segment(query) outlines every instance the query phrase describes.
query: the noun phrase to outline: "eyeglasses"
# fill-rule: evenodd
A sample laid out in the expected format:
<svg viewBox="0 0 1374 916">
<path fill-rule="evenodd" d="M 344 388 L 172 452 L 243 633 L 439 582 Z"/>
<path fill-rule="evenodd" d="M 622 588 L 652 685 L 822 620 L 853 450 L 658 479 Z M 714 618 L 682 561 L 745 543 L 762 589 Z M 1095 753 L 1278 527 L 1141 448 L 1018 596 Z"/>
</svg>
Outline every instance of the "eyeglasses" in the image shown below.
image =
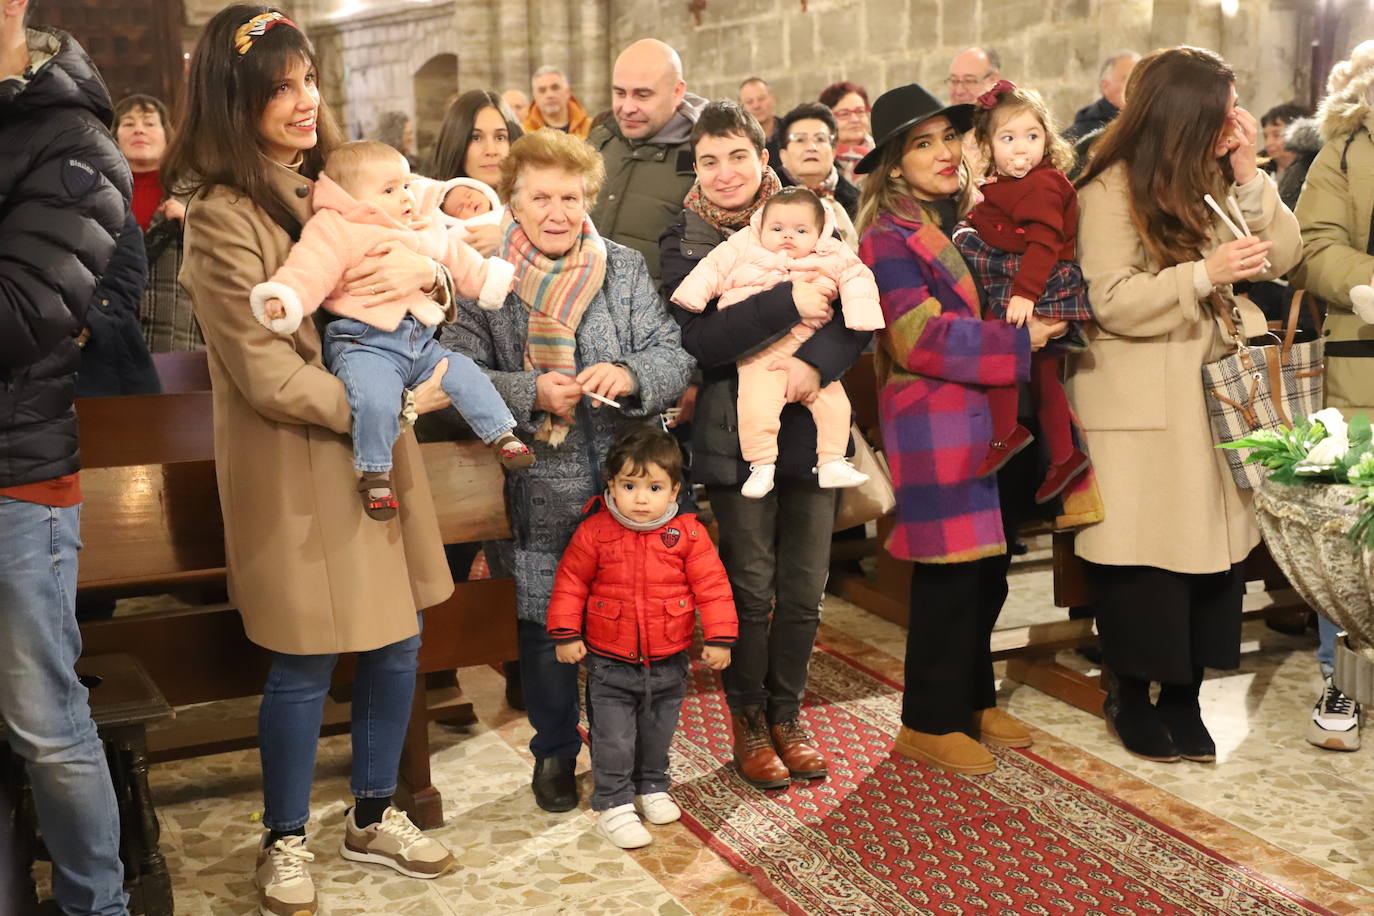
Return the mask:
<svg viewBox="0 0 1374 916">
<path fill-rule="evenodd" d="M 794 143 L 802 143 L 813 142 L 819 146 L 825 146 L 833 144 L 834 137 L 828 133 L 805 134 L 803 133 L 788 134 L 786 139 L 789 144 Z"/>
<path fill-rule="evenodd" d="M 871 112 L 871 107 L 855 107 L 857 108 L 832 110 L 832 113 L 837 120 L 848 120 L 861 119 Z"/>
<path fill-rule="evenodd" d="M 973 88 L 983 83 L 992 75 L 992 70 L 980 77 L 970 77 L 958 78 L 951 76 L 946 79 L 946 84 L 951 88 L 959 87 L 968 88 Z"/>
</svg>

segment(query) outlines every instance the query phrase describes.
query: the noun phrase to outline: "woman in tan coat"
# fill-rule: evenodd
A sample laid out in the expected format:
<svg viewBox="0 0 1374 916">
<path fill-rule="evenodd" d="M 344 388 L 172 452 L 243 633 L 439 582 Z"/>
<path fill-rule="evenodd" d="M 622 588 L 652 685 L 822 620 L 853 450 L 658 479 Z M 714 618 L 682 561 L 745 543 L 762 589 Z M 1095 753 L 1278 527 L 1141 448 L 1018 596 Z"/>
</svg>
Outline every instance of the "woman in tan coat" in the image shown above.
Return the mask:
<svg viewBox="0 0 1374 916">
<path fill-rule="evenodd" d="M 1103 500 L 1106 520 L 1077 534 L 1076 551 L 1088 564 L 1105 664 L 1114 676 L 1105 714 L 1129 751 L 1153 760 L 1213 760 L 1216 748 L 1200 717 L 1198 697 L 1204 667 L 1231 668 L 1238 664 L 1242 590 L 1241 563 L 1259 540 L 1248 493 L 1238 489 L 1211 437 L 1199 367 L 1232 349 L 1214 315 L 1212 302 L 1232 304 L 1231 284 L 1242 279 L 1280 277 L 1297 262 L 1301 248 L 1295 218 L 1282 204 L 1273 181 L 1255 168 L 1255 118 L 1237 106 L 1232 70 L 1212 51 L 1183 47 L 1156 52 L 1137 64 L 1128 86 L 1126 107 L 1101 140 L 1080 185 L 1080 259 L 1097 319 L 1091 346 L 1074 364 L 1068 390 L 1085 430 Z M 1255 236 L 1236 241 L 1203 202 L 1208 192 L 1219 201 L 1234 193 Z M 1263 318 L 1253 304 L 1241 303 L 1251 335 L 1263 333 Z M 1150 681 L 1162 683 L 1157 705 L 1150 702 Z"/>
<path fill-rule="evenodd" d="M 287 338 L 266 330 L 252 317 L 248 292 L 278 269 L 311 209 L 312 180 L 338 136 L 328 109 L 318 95 L 314 50 L 292 21 L 268 7 L 240 4 L 226 8 L 208 23 L 192 61 L 186 123 L 170 155 L 170 179 L 193 191 L 187 217 L 182 282 L 189 291 L 206 341 L 213 391 L 217 474 L 224 520 L 229 584 L 249 638 L 272 652 L 274 660 L 262 698 L 259 729 L 264 785 L 264 835 L 255 879 L 263 913 L 307 914 L 317 911 L 304 836 L 323 702 L 339 652 L 359 652 L 353 704 L 353 808 L 346 820 L 344 857 L 389 866 L 411 877 L 433 877 L 448 868 L 453 858 L 442 845 L 420 833 L 400 811 L 390 807 L 414 688 L 419 634 L 417 610 L 443 601 L 453 589 L 415 436 L 405 433 L 396 445 L 394 483 L 403 505 L 398 519 L 384 524 L 366 518 L 355 491 L 349 408 L 342 383 L 322 366 L 320 335 L 311 321 Z M 364 277 L 349 277 L 354 292 L 380 302 L 426 288 L 443 300 L 449 283 L 434 263 L 402 247 L 359 268 Z M 433 378 L 418 393 L 422 409 L 442 406 Z"/>
</svg>

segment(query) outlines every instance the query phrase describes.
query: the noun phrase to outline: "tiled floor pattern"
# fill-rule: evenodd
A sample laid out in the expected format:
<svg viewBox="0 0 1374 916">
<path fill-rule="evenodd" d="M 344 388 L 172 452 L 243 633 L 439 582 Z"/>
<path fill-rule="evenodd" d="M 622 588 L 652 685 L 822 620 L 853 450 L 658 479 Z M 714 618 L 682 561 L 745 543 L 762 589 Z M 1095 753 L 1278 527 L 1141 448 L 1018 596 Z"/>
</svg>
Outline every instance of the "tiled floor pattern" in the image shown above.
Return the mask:
<svg viewBox="0 0 1374 916">
<path fill-rule="evenodd" d="M 461 685 L 475 705 L 480 723 L 466 731 L 434 726 L 434 777 L 444 796 L 447 824 L 435 833 L 457 852 L 461 868 L 433 882 L 414 881 L 344 861 L 337 854 L 348 795 L 348 738 L 321 741 L 311 840 L 317 857 L 312 868 L 326 913 L 378 916 L 512 914 L 761 914 L 778 912 L 751 884 L 680 825 L 654 829 L 656 843 L 633 854 L 614 849 L 599 838 L 587 811 L 552 816 L 537 809 L 529 793 L 528 723 L 503 705 L 501 675 L 487 667 L 462 670 Z M 1100 721 L 1024 686 L 1003 682 L 1003 702 L 1037 730 L 1036 753 L 1226 856 L 1341 914 L 1374 914 L 1374 771 L 1365 752 L 1343 755 L 1311 748 L 1302 738 L 1303 724 L 1318 685 L 1312 654 L 1315 638 L 1281 637 L 1249 624 L 1242 669 L 1206 682 L 1203 708 L 1220 747 L 1218 764 L 1155 764 L 1132 758 L 1106 736 Z M 199 916 L 253 913 L 251 877 L 260 801 L 256 751 L 244 751 L 155 767 L 152 775 L 180 914 Z M 821 639 L 879 674 L 900 680 L 904 630 L 837 599 L 827 603 Z M 1048 572 L 1018 573 L 1007 611 L 1007 622 L 1056 618 L 1048 603 Z M 579 767 L 588 790 L 585 752 Z"/>
</svg>

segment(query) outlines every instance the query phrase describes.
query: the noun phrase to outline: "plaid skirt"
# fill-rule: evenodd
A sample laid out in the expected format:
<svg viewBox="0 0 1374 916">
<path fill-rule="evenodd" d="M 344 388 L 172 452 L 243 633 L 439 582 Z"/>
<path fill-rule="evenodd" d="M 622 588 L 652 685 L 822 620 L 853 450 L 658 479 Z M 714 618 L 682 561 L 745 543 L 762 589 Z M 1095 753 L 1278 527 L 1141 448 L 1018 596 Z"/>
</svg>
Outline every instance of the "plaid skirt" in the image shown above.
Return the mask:
<svg viewBox="0 0 1374 916">
<path fill-rule="evenodd" d="M 1005 318 L 1006 304 L 1013 295 L 1014 279 L 1020 267 L 1022 255 L 994 248 L 981 239 L 970 223 L 963 221 L 956 227 L 953 240 L 983 292 L 988 317 Z M 1044 292 L 1035 306 L 1035 313 L 1046 318 L 1076 322 L 1091 321 L 1093 317 L 1081 268 L 1075 261 L 1062 260 L 1057 262 L 1046 283 Z"/>
</svg>

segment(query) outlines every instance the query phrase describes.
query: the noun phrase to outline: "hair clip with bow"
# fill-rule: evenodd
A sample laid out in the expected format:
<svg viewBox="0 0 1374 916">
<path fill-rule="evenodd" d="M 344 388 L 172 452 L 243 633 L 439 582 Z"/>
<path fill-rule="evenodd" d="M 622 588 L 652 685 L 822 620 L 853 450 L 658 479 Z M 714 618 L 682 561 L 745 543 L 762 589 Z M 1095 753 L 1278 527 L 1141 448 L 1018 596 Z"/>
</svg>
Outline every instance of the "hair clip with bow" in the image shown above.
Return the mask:
<svg viewBox="0 0 1374 916">
<path fill-rule="evenodd" d="M 1015 84 L 1005 79 L 999 79 L 995 85 L 977 98 L 976 103 L 982 110 L 991 110 L 997 107 L 1002 95 L 1015 89 Z"/>
</svg>

